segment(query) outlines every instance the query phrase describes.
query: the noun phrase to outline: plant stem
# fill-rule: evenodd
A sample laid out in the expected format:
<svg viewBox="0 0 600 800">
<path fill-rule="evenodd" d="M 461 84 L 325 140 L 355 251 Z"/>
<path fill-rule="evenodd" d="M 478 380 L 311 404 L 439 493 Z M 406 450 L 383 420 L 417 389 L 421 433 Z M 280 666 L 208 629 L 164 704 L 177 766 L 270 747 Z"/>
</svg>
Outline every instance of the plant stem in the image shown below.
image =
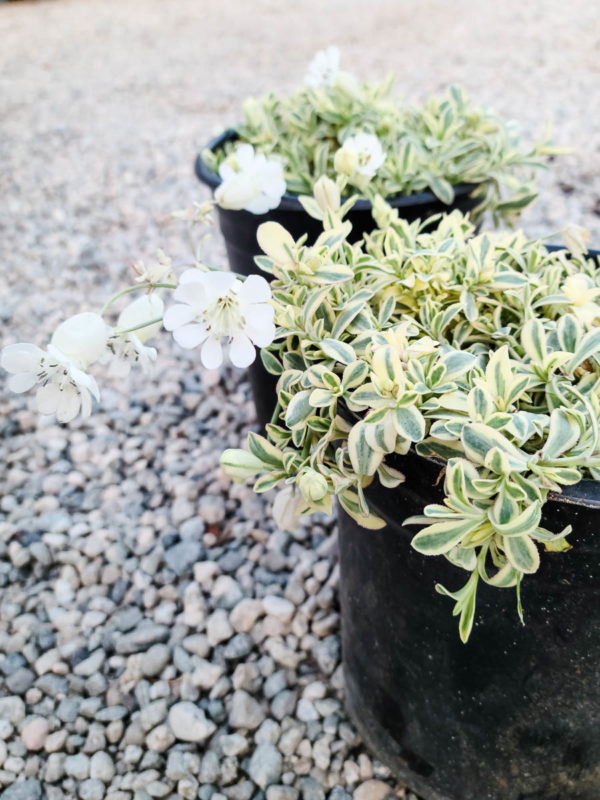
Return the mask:
<svg viewBox="0 0 600 800">
<path fill-rule="evenodd" d="M 114 333 L 116 335 L 122 335 L 130 333 L 150 326 L 162 322 L 162 316 L 130 328 L 123 330 L 115 330 Z"/>
<path fill-rule="evenodd" d="M 280 411 L 281 411 L 281 403 L 278 401 L 277 403 L 271 419 L 270 424 L 277 424 L 278 419 Z"/>
<path fill-rule="evenodd" d="M 176 284 L 162 283 L 154 284 L 147 283 L 129 287 L 120 291 L 115 294 L 105 303 L 100 312 L 101 317 L 112 304 L 122 297 L 132 292 L 144 289 L 152 289 L 159 288 L 174 289 L 178 288 Z"/>
</svg>

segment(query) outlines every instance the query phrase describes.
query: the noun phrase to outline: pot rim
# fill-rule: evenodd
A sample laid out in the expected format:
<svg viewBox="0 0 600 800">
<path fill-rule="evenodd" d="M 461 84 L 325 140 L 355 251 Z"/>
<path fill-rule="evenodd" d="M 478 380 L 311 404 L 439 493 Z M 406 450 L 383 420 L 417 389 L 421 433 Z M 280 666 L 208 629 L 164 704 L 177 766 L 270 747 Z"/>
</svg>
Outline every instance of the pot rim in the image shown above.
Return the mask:
<svg viewBox="0 0 600 800">
<path fill-rule="evenodd" d="M 403 208 L 415 205 L 420 205 L 443 202 L 435 195 L 429 191 L 404 195 L 398 195 L 386 198 L 387 202 L 394 208 Z M 199 180 L 210 187 L 214 191 L 222 182 L 221 178 L 204 164 L 201 151 L 197 156 L 195 164 L 195 171 Z M 210 140 L 203 149 L 214 151 L 218 149 L 227 142 L 236 140 L 239 136 L 238 131 L 230 128 Z M 281 202 L 277 208 L 279 210 L 305 212 L 303 207 L 299 200 L 297 195 L 286 192 L 282 196 Z M 461 183 L 453 186 L 455 197 L 464 197 L 470 194 L 482 184 L 473 183 Z M 352 210 L 370 210 L 372 206 L 369 200 L 359 198 L 353 205 Z"/>
</svg>

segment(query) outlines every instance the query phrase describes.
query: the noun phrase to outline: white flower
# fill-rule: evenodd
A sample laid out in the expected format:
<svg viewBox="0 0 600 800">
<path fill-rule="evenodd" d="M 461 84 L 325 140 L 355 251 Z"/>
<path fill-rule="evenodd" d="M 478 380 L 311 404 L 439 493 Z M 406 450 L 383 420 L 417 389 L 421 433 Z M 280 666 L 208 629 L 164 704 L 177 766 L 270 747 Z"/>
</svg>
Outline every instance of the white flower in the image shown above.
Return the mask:
<svg viewBox="0 0 600 800">
<path fill-rule="evenodd" d="M 30 343 L 19 343 L 4 347 L 0 359 L 0 365 L 12 375 L 7 384 L 12 391 L 20 393 L 27 391 L 37 384 L 41 384 L 36 393 L 37 408 L 41 413 L 48 414 L 55 413 L 59 422 L 68 422 L 75 418 L 80 411 L 84 418 L 91 414 L 91 395 L 99 400 L 99 390 L 94 378 L 88 375 L 73 361 L 51 344 L 47 352 Z M 65 334 L 64 329 L 58 339 Z M 69 344 L 67 336 L 64 340 Z"/>
<path fill-rule="evenodd" d="M 344 141 L 343 145 L 336 153 L 334 157 L 334 167 L 339 173 L 354 177 L 358 176 L 372 178 L 384 162 L 386 157 L 378 137 L 373 134 L 359 133 L 349 137 Z"/>
<path fill-rule="evenodd" d="M 203 365 L 210 370 L 219 367 L 223 360 L 221 341 L 225 337 L 229 342 L 229 357 L 235 366 L 246 367 L 253 362 L 256 356 L 254 346 L 264 347 L 271 343 L 275 335 L 274 310 L 268 302 L 271 298 L 271 290 L 267 281 L 259 275 L 252 275 L 242 281 L 235 274 L 224 272 L 202 272 L 197 269 L 188 269 L 181 276 L 179 284 L 172 297 L 180 303 L 166 310 L 163 321 L 166 329 L 172 331 L 175 340 L 184 348 L 193 348 L 202 344 L 201 357 Z"/>
<path fill-rule="evenodd" d="M 68 360 L 83 369 L 93 362 L 97 360 L 104 354 L 110 330 L 100 315 L 92 312 L 82 312 L 67 319 L 57 327 L 51 339 L 51 346 Z"/>
<path fill-rule="evenodd" d="M 292 487 L 288 486 L 279 491 L 272 505 L 272 515 L 279 529 L 283 531 L 293 532 L 297 530 L 301 522 L 302 510 L 306 503 L 301 494 Z"/>
<path fill-rule="evenodd" d="M 600 307 L 596 302 L 600 293 L 600 288 L 596 287 L 593 281 L 589 276 L 582 274 L 575 274 L 566 278 L 561 287 L 561 291 L 569 301 L 570 305 L 570 311 L 584 324 L 591 325 L 596 318 L 600 317 Z"/>
<path fill-rule="evenodd" d="M 239 210 L 243 209 L 255 214 L 264 214 L 278 206 L 286 189 L 282 165 L 278 160 L 266 158 L 265 154 L 255 154 L 253 146 L 247 143 L 238 144 L 234 154 L 220 165 L 219 174 L 222 180 L 215 193 L 215 199 L 218 205 L 226 209 Z"/>
<path fill-rule="evenodd" d="M 163 300 L 155 292 L 141 296 L 126 306 L 119 316 L 117 327 L 108 342 L 107 348 L 110 353 L 110 371 L 117 376 L 124 376 L 128 374 L 133 362 L 137 362 L 146 374 L 150 373 L 153 362 L 157 359 L 157 352 L 155 348 L 145 346 L 145 342 L 157 334 L 162 329 L 162 319 L 164 308 Z M 145 324 L 156 319 L 160 320 L 152 325 Z M 128 330 L 137 327 L 136 331 Z M 124 334 L 119 331 L 130 331 Z"/>
<path fill-rule="evenodd" d="M 155 284 L 163 282 L 173 282 L 175 278 L 171 270 L 171 266 L 172 260 L 160 248 L 157 252 L 157 263 L 146 268 L 142 261 L 132 264 L 133 268 L 137 275 L 135 279 L 136 283 L 146 283 Z"/>
<path fill-rule="evenodd" d="M 323 86 L 334 86 L 340 70 L 340 50 L 336 47 L 332 46 L 317 52 L 309 65 L 305 78 L 305 82 L 309 87 L 316 88 Z"/>
<path fill-rule="evenodd" d="M 589 251 L 587 245 L 591 242 L 591 234 L 589 230 L 581 226 L 571 223 L 563 230 L 563 239 L 566 246 L 575 257 L 581 257 Z"/>
</svg>

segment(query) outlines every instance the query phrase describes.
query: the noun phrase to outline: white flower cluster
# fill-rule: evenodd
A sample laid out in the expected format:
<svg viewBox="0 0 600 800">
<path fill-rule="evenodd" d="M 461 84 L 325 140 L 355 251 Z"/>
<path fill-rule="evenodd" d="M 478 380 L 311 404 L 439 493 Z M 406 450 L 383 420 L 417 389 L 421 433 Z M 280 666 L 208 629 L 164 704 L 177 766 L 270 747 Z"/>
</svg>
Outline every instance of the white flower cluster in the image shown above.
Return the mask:
<svg viewBox="0 0 600 800">
<path fill-rule="evenodd" d="M 256 154 L 252 145 L 242 142 L 220 167 L 218 172 L 222 180 L 215 193 L 215 200 L 221 208 L 235 210 L 245 210 L 255 214 L 264 214 L 278 206 L 286 189 L 282 165 L 277 159 L 267 159 L 264 154 Z"/>
<path fill-rule="evenodd" d="M 0 355 L 0 366 L 11 374 L 7 384 L 13 392 L 23 393 L 37 386 L 36 403 L 40 413 L 56 415 L 58 421 L 67 423 L 80 414 L 85 418 L 91 414 L 92 398 L 99 401 L 100 393 L 96 380 L 86 371 L 94 363 L 108 364 L 110 372 L 117 376 L 127 375 L 133 363 L 138 363 L 146 373 L 157 358 L 157 350 L 144 344 L 164 327 L 173 333 L 174 338 L 184 349 L 202 345 L 200 357 L 204 366 L 212 370 L 223 363 L 222 339 L 229 343 L 229 356 L 234 366 L 245 367 L 255 360 L 255 347 L 269 346 L 275 335 L 270 285 L 262 276 L 254 275 L 242 280 L 233 273 L 213 271 L 206 272 L 193 268 L 184 271 L 174 292 L 174 299 L 179 302 L 164 312 L 164 302 L 157 292 L 147 293 L 127 305 L 120 314 L 115 329 L 106 324 L 101 315 L 93 312 L 79 313 L 62 322 L 55 331 L 46 350 L 28 342 L 5 346 Z M 170 261 L 165 258 L 163 267 L 170 271 Z"/>
<path fill-rule="evenodd" d="M 256 355 L 255 346 L 264 347 L 271 343 L 275 335 L 274 310 L 270 304 L 271 290 L 267 281 L 259 275 L 251 275 L 243 281 L 233 273 L 223 272 L 205 272 L 192 268 L 183 273 L 173 296 L 178 303 L 167 310 L 164 317 L 164 327 L 173 332 L 174 339 L 184 348 L 192 348 L 201 345 L 201 361 L 207 369 L 219 367 L 223 360 L 221 340 L 225 338 L 229 343 L 229 357 L 235 366 L 246 367 L 254 361 Z"/>
</svg>

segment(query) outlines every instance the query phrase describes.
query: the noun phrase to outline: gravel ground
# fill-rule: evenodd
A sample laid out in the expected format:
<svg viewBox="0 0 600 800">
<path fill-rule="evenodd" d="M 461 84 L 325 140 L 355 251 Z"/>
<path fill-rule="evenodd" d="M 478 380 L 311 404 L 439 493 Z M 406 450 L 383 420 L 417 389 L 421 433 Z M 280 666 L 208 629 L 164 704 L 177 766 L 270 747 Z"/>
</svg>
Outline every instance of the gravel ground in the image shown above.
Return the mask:
<svg viewBox="0 0 600 800">
<path fill-rule="evenodd" d="M 232 370 L 202 375 L 195 354 L 176 351 L 164 338 L 154 379 L 132 375 L 127 395 L 104 383 L 102 407 L 90 420 L 65 427 L 32 413 L 28 399 L 11 397 L 0 384 L 1 459 L 0 590 L 0 800 L 148 800 L 154 798 L 217 800 L 380 800 L 409 796 L 367 752 L 344 714 L 340 663 L 335 529 L 327 519 L 289 535 L 276 531 L 266 504 L 244 487 L 231 487 L 217 469 L 221 448 L 240 445 L 253 418 L 247 382 Z M 288 89 L 300 79 L 314 50 L 334 42 L 342 48 L 345 65 L 373 77 L 395 69 L 399 91 L 418 98 L 454 80 L 522 123 L 526 133 L 538 132 L 549 115 L 555 119 L 555 141 L 577 148 L 542 178 L 542 199 L 522 220 L 531 233 L 546 234 L 573 220 L 592 229 L 595 246 L 600 246 L 600 96 L 598 92 L 598 9 L 586 0 L 488 3 L 436 0 L 319 2 L 315 0 L 203 3 L 151 0 L 0 3 L 0 197 L 0 229 L 2 342 L 31 340 L 43 345 L 58 320 L 89 302 L 91 309 L 122 284 L 128 264 L 162 247 L 175 256 L 185 255 L 180 227 L 166 223 L 169 212 L 203 196 L 191 173 L 194 154 L 215 129 L 235 120 L 242 98 L 270 87 Z M 213 258 L 223 258 L 217 238 L 211 244 Z"/>
</svg>

